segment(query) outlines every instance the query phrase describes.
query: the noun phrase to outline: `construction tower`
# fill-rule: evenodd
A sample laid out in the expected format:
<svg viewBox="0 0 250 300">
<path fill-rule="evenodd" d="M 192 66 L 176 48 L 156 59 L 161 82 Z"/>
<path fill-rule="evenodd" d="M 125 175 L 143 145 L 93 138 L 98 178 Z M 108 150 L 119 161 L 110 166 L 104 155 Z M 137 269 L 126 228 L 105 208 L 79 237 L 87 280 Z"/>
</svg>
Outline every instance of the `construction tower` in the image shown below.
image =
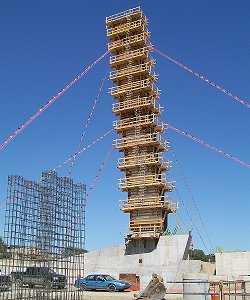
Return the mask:
<svg viewBox="0 0 250 300">
<path fill-rule="evenodd" d="M 166 231 L 168 224 L 168 214 L 173 212 L 176 208 L 176 203 L 172 203 L 167 193 L 174 189 L 173 181 L 169 180 L 163 172 L 168 172 L 170 168 L 170 162 L 165 160 L 162 153 L 168 150 L 168 143 L 162 136 L 164 129 L 164 124 L 159 118 L 163 110 L 157 100 L 160 95 L 160 91 L 156 86 L 157 76 L 154 70 L 155 61 L 150 54 L 153 49 L 149 40 L 150 34 L 147 28 L 148 22 L 140 7 L 137 7 L 111 16 L 106 18 L 107 37 L 111 40 L 108 44 L 108 49 L 111 54 L 110 61 L 111 70 L 110 78 L 116 86 L 110 87 L 110 94 L 118 101 L 113 106 L 113 112 L 119 119 L 114 122 L 114 128 L 121 137 L 115 140 L 115 147 L 125 155 L 118 160 L 118 168 L 126 173 L 125 178 L 119 178 L 119 188 L 123 191 L 127 192 L 128 196 L 126 200 L 121 200 L 121 209 L 130 215 L 129 231 L 126 236 L 126 240 L 136 243 L 136 240 L 142 241 L 153 240 L 156 244 L 160 236 Z"/>
</svg>

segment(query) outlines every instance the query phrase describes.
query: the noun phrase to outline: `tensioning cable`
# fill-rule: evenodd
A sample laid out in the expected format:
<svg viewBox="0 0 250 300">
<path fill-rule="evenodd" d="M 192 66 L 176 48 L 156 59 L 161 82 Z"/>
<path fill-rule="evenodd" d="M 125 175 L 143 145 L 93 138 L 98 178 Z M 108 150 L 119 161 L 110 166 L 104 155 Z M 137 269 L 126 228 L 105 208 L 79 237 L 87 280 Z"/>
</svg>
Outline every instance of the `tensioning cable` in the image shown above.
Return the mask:
<svg viewBox="0 0 250 300">
<path fill-rule="evenodd" d="M 28 126 L 39 116 L 67 91 L 68 90 L 78 81 L 93 67 L 105 57 L 108 53 L 108 51 L 107 51 L 89 66 L 79 75 L 64 88 L 58 93 L 53 97 L 43 106 L 32 116 L 20 127 L 9 136 L 0 146 L 0 151 L 5 147 L 18 135 Z"/>
<path fill-rule="evenodd" d="M 82 146 L 84 139 L 86 133 L 90 123 L 92 117 L 96 107 L 98 101 L 103 89 L 103 87 L 107 78 L 108 72 L 109 74 L 109 68 L 105 75 L 103 79 L 100 87 L 98 91 L 97 95 L 95 99 L 90 113 L 83 131 L 81 136 L 80 141 L 75 153 L 76 153 L 76 157 L 75 155 L 70 166 L 68 174 L 69 178 L 71 176 L 72 170 L 76 162 L 76 161 L 78 154 L 77 155 L 78 151 L 82 148 Z"/>
</svg>

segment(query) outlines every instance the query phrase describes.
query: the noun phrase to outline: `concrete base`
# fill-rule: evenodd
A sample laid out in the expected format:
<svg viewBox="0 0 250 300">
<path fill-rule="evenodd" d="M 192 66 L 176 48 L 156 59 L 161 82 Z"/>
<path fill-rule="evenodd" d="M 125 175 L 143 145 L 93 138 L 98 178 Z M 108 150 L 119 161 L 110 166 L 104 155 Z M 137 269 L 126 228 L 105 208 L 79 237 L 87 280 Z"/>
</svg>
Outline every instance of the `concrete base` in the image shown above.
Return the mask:
<svg viewBox="0 0 250 300">
<path fill-rule="evenodd" d="M 98 251 L 85 253 L 85 275 L 93 273 L 100 273 L 109 274 L 118 279 L 121 273 L 135 274 L 140 277 L 140 283 L 141 289 L 145 288 L 151 278 L 152 273 L 156 273 L 163 277 L 165 282 L 172 281 L 182 281 L 182 273 L 197 273 L 201 271 L 201 261 L 191 261 L 187 260 L 187 255 L 191 240 L 191 237 L 187 235 L 177 235 L 173 236 L 161 236 L 155 249 L 148 253 L 134 254 L 126 255 L 126 245 L 121 245 L 106 249 L 102 249 Z M 172 287 L 172 285 L 165 284 L 169 287 Z"/>
<path fill-rule="evenodd" d="M 221 275 L 246 276 L 250 276 L 250 252 L 224 252 L 222 253 L 217 253 L 215 254 L 216 262 L 216 275 Z"/>
<path fill-rule="evenodd" d="M 125 255 L 138 254 L 145 253 L 149 253 L 153 251 L 157 248 L 158 242 L 157 240 L 129 240 L 125 242 Z"/>
</svg>

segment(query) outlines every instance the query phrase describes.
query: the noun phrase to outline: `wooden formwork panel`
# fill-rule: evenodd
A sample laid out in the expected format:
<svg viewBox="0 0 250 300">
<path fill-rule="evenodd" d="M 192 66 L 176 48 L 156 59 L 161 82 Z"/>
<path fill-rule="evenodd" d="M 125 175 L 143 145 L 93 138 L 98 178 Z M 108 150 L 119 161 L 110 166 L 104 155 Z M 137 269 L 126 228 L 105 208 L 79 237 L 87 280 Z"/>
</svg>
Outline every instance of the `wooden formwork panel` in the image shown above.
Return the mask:
<svg viewBox="0 0 250 300">
<path fill-rule="evenodd" d="M 114 129 L 119 133 L 121 133 L 125 130 L 133 128 L 136 126 L 138 126 L 145 127 L 145 126 L 149 127 L 154 127 L 155 131 L 158 132 L 163 132 L 164 130 L 164 123 L 160 120 L 158 116 L 154 115 L 150 115 L 146 114 L 148 115 L 142 115 L 138 117 L 134 117 L 126 118 L 119 120 L 114 121 L 113 124 Z"/>
<path fill-rule="evenodd" d="M 136 185 L 152 185 L 156 184 L 156 185 L 160 184 L 166 185 L 167 183 L 166 176 L 163 174 L 150 174 L 148 175 L 141 175 L 123 178 L 120 178 L 119 180 L 120 188 L 124 187 L 123 186 L 123 185 L 128 187 L 131 185 L 135 186 Z"/>
<path fill-rule="evenodd" d="M 147 21 L 144 19 L 138 19 L 138 20 L 127 22 L 117 26 L 113 27 L 107 27 L 107 28 L 106 32 L 109 39 L 112 40 L 116 39 L 127 34 L 128 33 L 132 34 L 144 32 L 145 28 L 146 24 L 147 26 Z"/>
<path fill-rule="evenodd" d="M 150 33 L 145 31 L 142 33 L 138 33 L 140 34 L 133 35 L 128 38 L 126 38 L 119 40 L 120 39 L 108 43 L 108 49 L 111 53 L 115 53 L 128 45 L 128 44 L 135 47 L 144 47 L 148 45 L 147 40 L 149 39 L 150 35 Z"/>
<path fill-rule="evenodd" d="M 135 98 L 130 100 L 123 99 L 125 100 L 121 101 L 121 98 L 118 103 L 114 103 L 112 107 L 113 111 L 117 116 L 121 116 L 123 114 L 127 112 L 133 111 L 136 109 L 142 109 L 146 108 L 150 110 L 155 114 L 160 115 L 162 114 L 163 108 L 157 101 L 158 100 L 152 97 L 141 97 L 139 96 Z"/>
<path fill-rule="evenodd" d="M 128 53 L 127 51 L 122 51 L 121 53 L 111 56 L 109 62 L 110 62 L 110 66 L 114 68 L 117 67 L 121 66 L 120 65 L 125 63 L 128 59 L 132 59 L 134 61 L 141 59 L 145 60 L 149 60 L 149 58 L 148 57 L 150 52 L 152 52 L 152 46 L 145 46 L 147 47 L 142 47 L 135 49 L 132 51 Z"/>
<path fill-rule="evenodd" d="M 160 96 L 160 92 L 161 92 L 149 78 L 141 80 L 135 81 L 130 82 L 132 83 L 127 83 L 122 85 L 114 86 L 110 88 L 109 89 L 110 94 L 115 98 L 118 99 L 127 94 L 129 90 L 132 93 L 138 93 L 138 91 L 143 91 L 149 93 L 152 97 L 157 98 L 161 97 Z"/>
<path fill-rule="evenodd" d="M 165 210 L 172 211 L 170 212 L 176 211 L 177 207 L 176 206 L 176 202 L 173 202 L 170 197 L 166 196 L 161 197 L 157 196 L 153 197 L 146 196 L 146 197 L 129 198 L 125 200 L 120 200 L 120 206 L 122 210 L 140 209 L 144 209 L 153 208 L 151 209 L 161 208 Z"/>
<path fill-rule="evenodd" d="M 147 21 L 140 8 L 135 8 L 106 18 L 107 34 L 110 40 L 108 48 L 111 53 L 110 64 L 113 69 L 110 73 L 110 78 L 116 86 L 110 87 L 110 94 L 119 101 L 113 105 L 113 112 L 121 119 L 114 121 L 114 129 L 123 136 L 114 141 L 114 145 L 125 155 L 118 162 L 118 168 L 126 173 L 125 178 L 119 178 L 119 188 L 128 193 L 128 199 L 121 201 L 121 210 L 130 213 L 130 229 L 132 233 L 131 238 L 157 238 L 165 230 L 167 214 L 173 212 L 177 206 L 164 194 L 173 190 L 174 185 L 173 181 L 167 181 L 163 171 L 170 171 L 170 161 L 164 161 L 160 153 L 167 151 L 168 143 L 161 135 L 164 130 L 164 123 L 157 118 L 162 112 L 162 108 L 156 100 L 160 95 L 160 91 L 155 85 L 157 76 L 153 69 L 155 61 L 148 55 L 154 50 L 149 40 L 150 34 L 147 28 Z"/>
<path fill-rule="evenodd" d="M 156 82 L 157 78 L 157 77 L 156 73 L 152 71 L 152 67 L 150 61 L 148 63 L 142 64 L 143 63 L 136 64 L 131 67 L 129 66 L 125 66 L 116 70 L 111 71 L 110 74 L 110 78 L 114 83 L 118 83 L 122 80 L 126 80 L 130 75 L 135 76 L 143 76 L 149 78 L 151 82 Z"/>
<path fill-rule="evenodd" d="M 136 146 L 141 146 L 145 145 L 149 146 L 153 145 L 158 148 L 159 151 L 166 151 L 169 143 L 160 135 L 156 133 L 157 134 L 153 134 L 149 133 L 149 134 L 142 135 L 138 137 L 134 136 L 124 137 L 120 139 L 115 139 L 114 144 L 119 151 L 123 151 L 127 148 L 130 148 Z"/>
<path fill-rule="evenodd" d="M 148 165 L 152 166 L 156 165 L 161 171 L 166 171 L 170 169 L 170 162 L 169 160 L 165 160 L 161 153 L 156 153 L 149 152 L 151 153 L 147 153 L 140 155 L 133 156 L 128 156 L 121 158 L 118 159 L 118 168 L 121 170 L 125 170 L 129 168 L 138 167 L 142 165 L 143 164 L 147 166 Z"/>
</svg>

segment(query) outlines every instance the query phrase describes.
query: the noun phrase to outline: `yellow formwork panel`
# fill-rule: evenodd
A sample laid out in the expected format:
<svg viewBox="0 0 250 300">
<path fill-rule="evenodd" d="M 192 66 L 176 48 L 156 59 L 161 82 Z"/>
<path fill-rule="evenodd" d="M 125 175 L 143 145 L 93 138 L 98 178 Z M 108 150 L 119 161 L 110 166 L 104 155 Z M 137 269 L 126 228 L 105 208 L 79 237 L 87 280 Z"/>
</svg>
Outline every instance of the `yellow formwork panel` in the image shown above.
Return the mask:
<svg viewBox="0 0 250 300">
<path fill-rule="evenodd" d="M 108 44 L 108 48 L 109 52 L 114 53 L 115 53 L 128 45 L 135 47 L 136 46 L 140 46 L 144 47 L 148 45 L 147 40 L 149 39 L 150 35 L 149 31 L 147 31 L 136 35 L 130 36 L 128 39 L 127 37 L 125 38 L 116 40 L 109 43 Z"/>
<path fill-rule="evenodd" d="M 125 130 L 126 130 L 136 127 L 134 126 L 148 127 L 152 127 L 154 128 L 156 132 L 163 132 L 165 127 L 163 122 L 160 120 L 158 116 L 154 115 L 142 115 L 138 117 L 133 117 L 119 120 L 115 120 L 113 123 L 113 126 L 117 133 L 121 133 Z"/>
<path fill-rule="evenodd" d="M 143 91 L 149 93 L 152 97 L 157 98 L 161 97 L 160 96 L 160 92 L 162 92 L 156 87 L 154 83 L 152 83 L 150 79 L 143 79 L 145 80 L 132 81 L 131 83 L 121 84 L 123 85 L 114 86 L 110 88 L 109 89 L 110 94 L 115 98 L 118 99 L 123 96 L 129 91 L 132 93 L 138 93 L 138 91 Z"/>
<path fill-rule="evenodd" d="M 130 224 L 133 224 L 134 226 L 138 226 L 142 225 L 149 226 L 154 224 L 155 225 L 161 226 L 162 225 L 163 217 L 157 217 L 151 216 L 151 218 L 149 218 L 147 214 L 145 216 L 135 217 L 130 218 Z"/>
<path fill-rule="evenodd" d="M 168 150 L 168 142 L 160 135 L 164 130 L 164 125 L 158 116 L 162 114 L 163 109 L 157 100 L 160 96 L 160 91 L 156 86 L 157 76 L 153 69 L 155 61 L 150 57 L 153 47 L 149 40 L 150 34 L 147 28 L 147 20 L 139 6 L 111 16 L 106 18 L 107 35 L 109 38 L 108 49 L 111 54 L 110 61 L 111 70 L 110 78 L 116 86 L 110 87 L 109 92 L 119 102 L 113 104 L 112 109 L 115 115 L 121 119 L 114 121 L 114 127 L 117 133 L 121 133 L 122 137 L 115 140 L 114 144 L 120 152 L 124 152 L 124 157 L 118 160 L 118 168 L 126 173 L 125 178 L 119 178 L 119 189 L 128 192 L 128 199 L 121 201 L 120 206 L 123 211 L 130 213 L 130 239 L 157 239 L 166 229 L 166 218 L 168 214 L 177 210 L 178 205 L 165 195 L 165 192 L 171 192 L 174 187 L 174 182 L 167 179 L 163 172 L 170 170 L 170 162 L 164 160 L 162 153 Z"/>
<path fill-rule="evenodd" d="M 114 83 L 119 83 L 119 81 L 121 81 L 127 78 L 128 78 L 129 75 L 138 76 L 142 76 L 147 77 L 149 78 L 151 82 L 156 82 L 158 78 L 156 73 L 152 71 L 152 69 L 154 62 L 152 61 L 148 61 L 147 63 L 143 63 L 132 66 L 133 67 L 128 66 L 124 68 L 120 69 L 112 70 L 110 73 L 110 77 L 109 77 L 113 82 Z"/>
<path fill-rule="evenodd" d="M 144 237 L 151 238 L 159 236 L 162 232 L 163 228 L 162 224 L 158 223 L 141 224 L 135 225 L 134 225 L 130 223 L 130 230 L 134 231 L 133 232 L 133 236 L 130 238 L 136 238 L 136 235 L 139 235 L 139 237 L 143 237 L 146 232 L 148 234 Z"/>
<path fill-rule="evenodd" d="M 145 27 L 147 24 L 147 20 L 145 19 L 140 19 L 133 21 L 129 21 L 120 25 L 113 27 L 109 28 L 108 26 L 106 32 L 109 39 L 113 41 L 114 40 L 118 38 L 119 38 L 119 36 L 126 34 L 132 34 L 144 32 L 145 28 Z"/>
<path fill-rule="evenodd" d="M 112 106 L 113 113 L 118 116 L 119 116 L 124 113 L 135 110 L 136 109 L 142 109 L 147 108 L 151 110 L 154 114 L 161 115 L 163 111 L 163 107 L 159 104 L 155 98 L 151 97 L 141 97 L 139 96 L 135 98 L 130 100 L 124 100 L 117 103 L 114 103 Z"/>
<path fill-rule="evenodd" d="M 160 187 L 165 191 L 172 191 L 174 187 L 174 182 L 172 181 L 167 181 L 166 176 L 165 174 L 151 174 L 149 175 L 141 175 L 123 178 L 119 178 L 119 182 L 118 183 L 120 189 L 125 191 L 132 188 L 144 186 L 145 187 L 149 187 L 151 186 L 156 187 Z"/>
<path fill-rule="evenodd" d="M 158 151 L 167 151 L 167 150 L 169 146 L 169 142 L 164 139 L 160 134 L 156 133 L 149 133 L 151 134 L 146 134 L 137 136 L 123 137 L 125 138 L 116 139 L 114 142 L 115 147 L 121 151 L 123 151 L 127 148 L 130 148 L 136 146 L 151 146 L 153 145 L 158 148 Z"/>
<path fill-rule="evenodd" d="M 136 49 L 133 50 L 128 53 L 129 52 L 125 51 L 119 54 L 111 56 L 109 62 L 110 60 L 110 66 L 114 68 L 125 62 L 129 59 L 137 60 L 142 59 L 147 59 L 149 54 L 153 50 L 152 46 L 149 45 L 149 46 Z"/>
<path fill-rule="evenodd" d="M 120 209 L 124 211 L 125 212 L 130 212 L 131 210 L 140 209 L 151 209 L 160 208 L 165 211 L 172 212 L 176 212 L 178 208 L 178 204 L 175 202 L 171 201 L 171 198 L 167 196 L 159 197 L 161 196 L 155 197 L 149 197 L 141 196 L 143 197 L 131 198 L 124 200 L 120 200 Z"/>
<path fill-rule="evenodd" d="M 141 166 L 142 164 L 147 165 L 157 165 L 160 170 L 163 171 L 169 171 L 170 169 L 170 161 L 165 159 L 161 153 L 144 153 L 146 154 L 138 155 L 127 156 L 118 159 L 118 167 L 120 170 L 124 170 L 130 168 Z"/>
</svg>

